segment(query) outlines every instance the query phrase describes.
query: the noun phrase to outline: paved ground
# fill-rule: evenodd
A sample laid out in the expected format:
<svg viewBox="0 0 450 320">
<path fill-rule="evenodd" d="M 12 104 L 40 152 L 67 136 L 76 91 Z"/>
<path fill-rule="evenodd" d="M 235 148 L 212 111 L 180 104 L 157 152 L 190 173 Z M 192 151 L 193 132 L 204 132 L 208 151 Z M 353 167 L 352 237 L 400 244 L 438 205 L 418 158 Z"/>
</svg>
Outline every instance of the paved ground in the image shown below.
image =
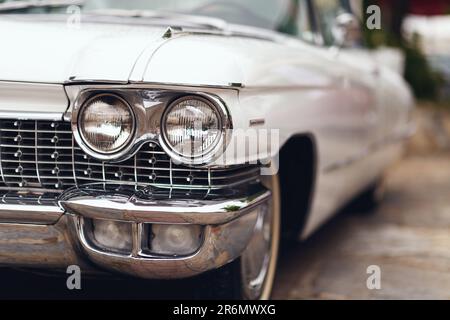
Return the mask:
<svg viewBox="0 0 450 320">
<path fill-rule="evenodd" d="M 339 215 L 309 240 L 285 253 L 281 258 L 274 298 L 284 299 L 314 299 L 318 298 L 333 299 L 450 299 L 450 155 L 429 157 L 414 157 L 404 160 L 393 167 L 387 177 L 387 192 L 385 200 L 378 210 L 370 215 L 364 215 L 349 213 Z M 366 284 L 367 276 L 366 270 L 369 265 L 378 265 L 381 269 L 381 290 L 368 290 Z"/>
<path fill-rule="evenodd" d="M 381 207 L 371 215 L 362 215 L 355 213 L 346 213 L 338 216 L 307 241 L 288 250 L 281 256 L 278 275 L 274 291 L 274 298 L 283 299 L 320 299 L 325 298 L 334 299 L 383 298 L 390 299 L 423 298 L 450 299 L 450 154 L 430 157 L 411 157 L 400 162 L 391 169 L 387 177 L 387 191 L 386 198 Z M 173 296 L 173 288 L 166 283 L 119 281 L 83 281 L 83 291 L 74 293 L 65 289 L 65 279 L 55 278 L 50 282 L 49 279 L 13 271 L 1 271 L 0 276 L 0 298 L 36 297 L 41 298 L 70 297 L 93 298 L 168 298 Z M 381 290 L 368 290 L 366 286 L 366 268 L 370 265 L 378 265 L 381 269 Z M 189 297 L 189 292 L 177 289 L 175 297 Z"/>
</svg>

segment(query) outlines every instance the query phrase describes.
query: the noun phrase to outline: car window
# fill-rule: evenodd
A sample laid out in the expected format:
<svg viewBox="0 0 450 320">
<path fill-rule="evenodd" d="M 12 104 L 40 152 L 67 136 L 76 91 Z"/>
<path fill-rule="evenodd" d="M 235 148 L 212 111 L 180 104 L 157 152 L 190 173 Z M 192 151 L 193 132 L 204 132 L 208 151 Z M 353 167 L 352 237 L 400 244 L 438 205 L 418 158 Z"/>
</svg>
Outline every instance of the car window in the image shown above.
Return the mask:
<svg viewBox="0 0 450 320">
<path fill-rule="evenodd" d="M 322 31 L 323 36 L 324 44 L 330 46 L 335 43 L 335 39 L 333 35 L 333 29 L 335 22 L 336 17 L 340 14 L 346 11 L 341 1 L 339 0 L 314 0 L 314 4 L 316 12 L 318 23 Z"/>
<path fill-rule="evenodd" d="M 253 26 L 272 30 L 276 30 L 279 26 L 283 24 L 290 13 L 289 10 L 292 0 L 229 0 L 225 1 L 205 0 L 129 0 L 125 1 L 121 0 L 86 0 L 84 7 L 87 11 L 93 10 L 110 9 L 137 10 L 154 10 L 164 12 L 198 15 L 219 18 L 231 23 Z"/>
</svg>

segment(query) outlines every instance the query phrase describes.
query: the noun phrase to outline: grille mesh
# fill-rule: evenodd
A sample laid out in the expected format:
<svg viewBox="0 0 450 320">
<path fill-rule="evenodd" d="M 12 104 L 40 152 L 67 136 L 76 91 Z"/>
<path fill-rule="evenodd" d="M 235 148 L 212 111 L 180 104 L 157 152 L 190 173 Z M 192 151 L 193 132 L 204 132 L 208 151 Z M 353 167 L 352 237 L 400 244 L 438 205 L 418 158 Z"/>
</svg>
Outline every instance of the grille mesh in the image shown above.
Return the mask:
<svg viewBox="0 0 450 320">
<path fill-rule="evenodd" d="M 96 182 L 135 186 L 136 188 L 151 185 L 163 188 L 208 190 L 226 188 L 257 179 L 259 170 L 256 166 L 242 166 L 219 169 L 192 168 L 174 164 L 169 157 L 156 143 L 145 143 L 137 153 L 128 160 L 118 163 L 102 162 L 87 156 L 75 142 L 69 122 L 33 121 L 24 121 L 4 119 L 0 122 L 0 172 L 1 178 L 0 189 L 8 191 L 3 196 L 3 200 L 7 199 L 10 192 L 28 191 L 57 194 L 71 187 Z"/>
</svg>

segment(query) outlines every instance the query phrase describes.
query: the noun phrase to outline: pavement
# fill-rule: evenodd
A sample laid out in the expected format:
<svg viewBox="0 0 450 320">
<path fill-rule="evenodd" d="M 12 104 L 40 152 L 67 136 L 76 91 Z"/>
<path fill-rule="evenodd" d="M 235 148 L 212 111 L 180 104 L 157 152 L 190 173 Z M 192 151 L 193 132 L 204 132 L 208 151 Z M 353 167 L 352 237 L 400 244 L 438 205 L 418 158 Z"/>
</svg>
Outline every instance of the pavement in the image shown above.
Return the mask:
<svg viewBox="0 0 450 320">
<path fill-rule="evenodd" d="M 411 156 L 395 164 L 386 175 L 386 197 L 380 206 L 372 213 L 342 212 L 306 241 L 285 249 L 281 255 L 273 295 L 274 299 L 450 299 L 450 153 L 430 156 Z M 0 270 L 0 298 L 133 298 L 144 299 L 167 298 L 189 298 L 189 285 L 175 288 L 172 282 L 160 282 L 124 279 L 109 280 L 103 279 L 97 280 L 83 279 L 81 291 L 70 291 L 66 289 L 66 278 L 50 278 L 14 270 Z M 367 289 L 368 266 L 379 267 L 379 289 Z"/>
<path fill-rule="evenodd" d="M 281 256 L 273 295 L 274 299 L 450 299 L 450 155 L 438 155 L 436 156 L 415 156 L 402 160 L 390 169 L 385 179 L 386 189 L 385 199 L 378 209 L 368 215 L 355 212 L 348 212 L 338 215 L 310 239 L 288 250 Z M 373 274 L 367 274 L 367 267 L 377 265 L 380 271 L 380 289 L 367 289 L 367 278 Z"/>
</svg>

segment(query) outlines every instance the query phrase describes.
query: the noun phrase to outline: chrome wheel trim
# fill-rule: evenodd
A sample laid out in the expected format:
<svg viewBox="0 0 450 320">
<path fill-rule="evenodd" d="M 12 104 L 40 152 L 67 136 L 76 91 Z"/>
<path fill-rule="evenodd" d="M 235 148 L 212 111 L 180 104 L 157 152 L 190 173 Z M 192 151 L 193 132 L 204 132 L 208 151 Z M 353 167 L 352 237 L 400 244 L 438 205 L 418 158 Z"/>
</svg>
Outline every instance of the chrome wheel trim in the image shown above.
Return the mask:
<svg viewBox="0 0 450 320">
<path fill-rule="evenodd" d="M 261 177 L 263 184 L 272 191 L 272 198 L 267 207 L 267 210 L 260 211 L 255 227 L 255 232 L 241 258 L 241 272 L 243 296 L 245 299 L 260 300 L 269 300 L 274 280 L 280 235 L 280 195 L 278 179 L 277 175 Z"/>
</svg>

